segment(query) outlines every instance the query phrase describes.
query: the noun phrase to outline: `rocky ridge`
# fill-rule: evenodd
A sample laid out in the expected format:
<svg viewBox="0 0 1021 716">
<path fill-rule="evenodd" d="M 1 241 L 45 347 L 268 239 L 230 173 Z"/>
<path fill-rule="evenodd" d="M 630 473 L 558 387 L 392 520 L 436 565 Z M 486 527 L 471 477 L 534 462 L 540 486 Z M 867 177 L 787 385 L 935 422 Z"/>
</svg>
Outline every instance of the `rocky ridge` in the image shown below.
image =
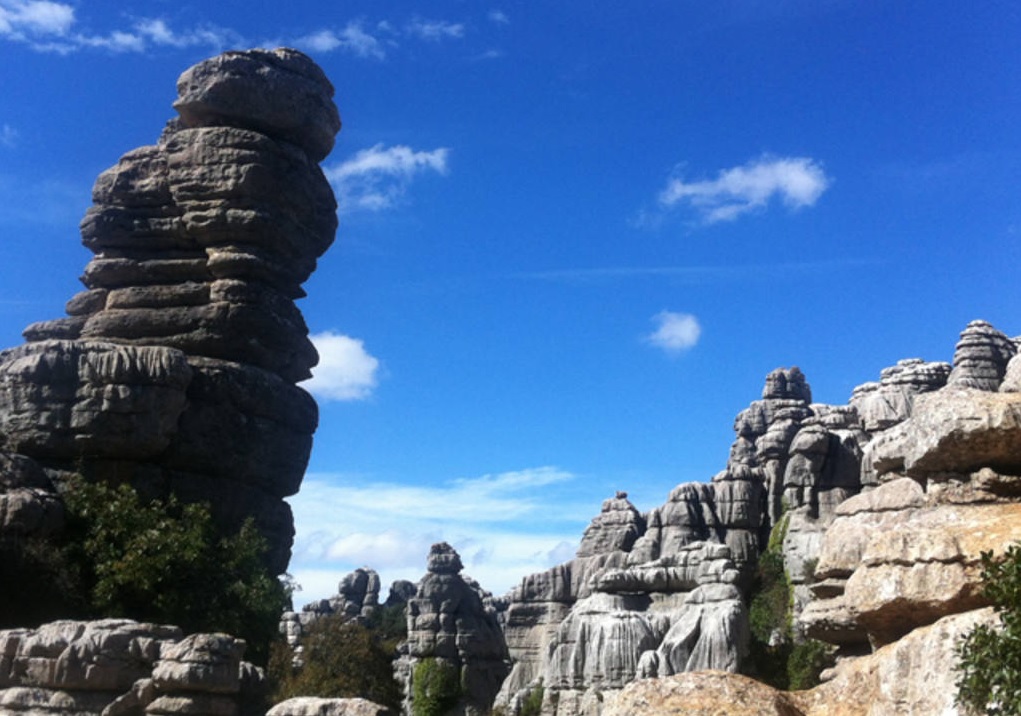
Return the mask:
<svg viewBox="0 0 1021 716">
<path fill-rule="evenodd" d="M 89 480 L 128 481 L 148 496 L 176 495 L 184 501 L 209 501 L 220 525 L 233 530 L 251 516 L 270 544 L 269 565 L 275 574 L 287 568 L 294 522 L 284 498 L 299 490 L 317 422 L 316 402 L 295 383 L 308 377 L 318 358 L 295 300 L 304 295 L 301 286 L 333 240 L 337 222 L 333 194 L 317 163 L 329 153 L 340 124 L 330 83 L 311 59 L 293 50 L 227 52 L 188 69 L 178 81 L 177 118 L 170 121 L 156 144 L 131 151 L 95 181 L 92 206 L 81 223 L 82 242 L 94 255 L 81 277 L 86 289 L 67 302 L 67 317 L 34 324 L 25 329 L 26 344 L 0 352 L 0 464 L 11 467 L 0 478 L 0 536 L 45 536 L 60 530 L 63 515 L 58 493 L 68 474 L 81 472 Z"/>
<path fill-rule="evenodd" d="M 576 560 L 527 578 L 510 594 L 504 629 L 513 666 L 496 702 L 514 713 L 531 690 L 544 688 L 544 715 L 643 713 L 720 713 L 818 714 L 825 713 L 955 713 L 952 636 L 992 618 L 979 593 L 979 555 L 984 549 L 998 552 L 1021 537 L 1021 362 L 1017 343 L 983 321 L 973 321 L 962 333 L 951 364 L 908 359 L 882 371 L 879 380 L 856 387 L 846 406 L 815 404 L 802 372 L 781 368 L 768 375 L 762 396 L 736 417 L 734 442 L 726 468 L 707 482 L 675 487 L 666 504 L 642 515 L 618 492 L 586 531 Z M 823 676 L 828 681 L 802 698 L 711 671 L 736 673 L 742 656 L 748 577 L 771 532 L 780 542 L 786 575 L 793 586 L 794 639 L 817 638 L 838 649 L 838 666 Z M 697 596 L 710 586 L 716 602 Z M 680 631 L 688 636 L 679 649 L 674 638 Z M 841 712 L 840 699 L 856 705 Z M 705 622 L 706 603 L 715 605 Z M 684 572 L 703 576 L 685 581 Z"/>
</svg>

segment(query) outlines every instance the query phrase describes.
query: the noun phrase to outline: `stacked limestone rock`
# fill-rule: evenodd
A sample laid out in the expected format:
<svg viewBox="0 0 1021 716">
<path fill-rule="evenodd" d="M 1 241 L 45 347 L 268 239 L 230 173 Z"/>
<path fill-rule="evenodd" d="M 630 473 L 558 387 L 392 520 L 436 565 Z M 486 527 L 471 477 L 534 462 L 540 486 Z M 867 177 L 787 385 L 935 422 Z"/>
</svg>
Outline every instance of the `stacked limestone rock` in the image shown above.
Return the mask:
<svg viewBox="0 0 1021 716">
<path fill-rule="evenodd" d="M 194 634 L 184 638 L 178 628 L 112 619 L 93 622 L 60 621 L 35 629 L 19 629 L 0 632 L 0 712 L 13 715 L 54 713 L 81 716 L 212 714 L 223 716 L 254 716 L 262 713 L 265 688 L 260 670 L 241 660 L 246 642 L 223 634 Z"/>
<path fill-rule="evenodd" d="M 43 533 L 60 517 L 48 496 L 68 471 L 81 471 L 90 479 L 129 480 L 150 495 L 174 493 L 186 501 L 209 501 L 220 524 L 234 528 L 251 515 L 271 544 L 270 565 L 276 574 L 286 569 L 293 532 L 292 514 L 283 499 L 297 491 L 306 465 L 317 420 L 316 404 L 295 382 L 308 378 L 317 358 L 294 300 L 304 295 L 301 286 L 333 239 L 336 226 L 335 199 L 317 163 L 329 153 L 340 124 L 329 81 L 310 59 L 294 50 L 228 52 L 185 71 L 178 82 L 177 119 L 170 122 L 157 144 L 133 150 L 96 180 L 92 205 L 81 224 L 83 242 L 95 255 L 81 278 L 87 289 L 67 302 L 68 317 L 27 327 L 28 344 L 0 353 L 0 448 L 14 460 L 31 459 L 38 467 L 19 468 L 22 475 L 44 471 L 46 481 L 4 476 L 3 529 L 35 520 Z M 26 489 L 44 492 L 34 507 L 26 505 Z"/>
<path fill-rule="evenodd" d="M 489 713 L 495 697 L 509 669 L 507 650 L 490 595 L 482 590 L 476 582 L 461 576 L 463 567 L 458 553 L 446 542 L 432 545 L 428 558 L 428 573 L 419 581 L 417 594 L 408 601 L 407 621 L 408 629 L 407 639 L 400 647 L 401 655 L 394 670 L 405 691 L 405 712 L 410 714 L 417 666 L 427 659 L 456 672 L 461 689 L 458 704 L 446 713 L 468 716 L 482 716 Z"/>
<path fill-rule="evenodd" d="M 514 712 L 532 691 L 544 688 L 544 714 L 598 714 L 602 699 L 637 678 L 671 674 L 688 669 L 709 668 L 736 670 L 747 638 L 746 614 L 738 586 L 740 575 L 725 544 L 705 541 L 719 529 L 711 485 L 682 485 L 674 491 L 668 504 L 643 518 L 622 492 L 604 502 L 600 513 L 586 531 L 576 559 L 527 578 L 511 593 L 503 627 L 514 668 L 502 687 L 496 703 Z"/>
</svg>

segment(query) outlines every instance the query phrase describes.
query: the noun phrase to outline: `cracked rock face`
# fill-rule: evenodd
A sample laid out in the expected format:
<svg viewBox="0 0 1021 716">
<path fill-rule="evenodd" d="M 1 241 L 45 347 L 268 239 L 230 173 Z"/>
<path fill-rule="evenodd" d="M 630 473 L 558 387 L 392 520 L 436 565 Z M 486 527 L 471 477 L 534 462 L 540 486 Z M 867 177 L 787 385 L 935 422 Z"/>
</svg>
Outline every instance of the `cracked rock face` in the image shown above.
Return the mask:
<svg viewBox="0 0 1021 716">
<path fill-rule="evenodd" d="M 330 82 L 308 57 L 293 50 L 228 52 L 189 68 L 178 81 L 177 119 L 171 120 L 156 144 L 132 150 L 95 181 L 92 206 L 81 223 L 82 242 L 94 255 L 81 277 L 86 289 L 67 302 L 67 317 L 33 324 L 24 331 L 28 344 L 0 352 L 0 452 L 33 460 L 55 486 L 68 471 L 82 472 L 89 480 L 128 479 L 151 495 L 177 494 L 184 501 L 210 501 L 216 520 L 231 530 L 251 516 L 270 543 L 269 565 L 277 574 L 285 570 L 293 537 L 293 519 L 283 498 L 298 491 L 318 419 L 315 401 L 294 383 L 308 378 L 318 358 L 295 300 L 305 295 L 301 286 L 332 242 L 337 225 L 335 197 L 318 164 L 330 150 L 340 125 Z"/>
<path fill-rule="evenodd" d="M 265 688 L 261 670 L 242 660 L 246 642 L 224 634 L 194 634 L 184 637 L 178 627 L 142 623 L 121 619 L 108 619 L 90 622 L 58 621 L 33 629 L 0 630 L 0 712 L 7 714 L 74 714 L 78 716 L 182 714 L 222 714 L 226 716 L 243 716 L 254 713 L 250 705 L 257 704 Z"/>
</svg>

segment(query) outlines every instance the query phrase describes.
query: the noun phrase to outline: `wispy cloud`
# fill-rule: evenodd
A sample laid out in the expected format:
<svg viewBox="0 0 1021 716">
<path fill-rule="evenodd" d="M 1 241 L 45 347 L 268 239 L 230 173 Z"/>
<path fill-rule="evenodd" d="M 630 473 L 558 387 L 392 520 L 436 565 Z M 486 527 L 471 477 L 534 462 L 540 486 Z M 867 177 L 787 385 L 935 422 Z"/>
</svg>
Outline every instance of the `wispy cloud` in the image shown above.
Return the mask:
<svg viewBox="0 0 1021 716">
<path fill-rule="evenodd" d="M 456 23 L 440 20 L 427 20 L 419 18 L 415 18 L 406 25 L 406 34 L 424 40 L 435 42 L 447 39 L 455 39 L 462 38 L 465 33 L 465 26 L 461 23 Z"/>
<path fill-rule="evenodd" d="M 671 354 L 678 354 L 695 346 L 701 336 L 701 327 L 696 317 L 690 314 L 662 311 L 652 318 L 657 328 L 646 337 L 647 342 Z"/>
<path fill-rule="evenodd" d="M 510 24 L 510 19 L 508 15 L 502 11 L 493 9 L 488 12 L 487 16 L 490 21 L 497 24 Z"/>
<path fill-rule="evenodd" d="M 368 353 L 361 340 L 331 331 L 311 335 L 310 339 L 319 353 L 319 363 L 312 371 L 313 377 L 301 385 L 322 401 L 349 401 L 362 400 L 370 397 L 378 382 L 379 360 Z"/>
<path fill-rule="evenodd" d="M 447 174 L 448 168 L 449 148 L 439 148 L 429 151 L 419 151 L 403 145 L 387 147 L 377 144 L 336 165 L 324 167 L 324 172 L 336 191 L 340 213 L 348 213 L 359 211 L 380 211 L 394 207 L 402 200 L 411 181 L 423 173 Z"/>
<path fill-rule="evenodd" d="M 778 157 L 764 155 L 743 165 L 719 171 L 715 179 L 688 181 L 679 176 L 670 179 L 657 198 L 658 207 L 667 211 L 686 205 L 695 210 L 705 224 L 710 224 L 733 220 L 748 212 L 765 207 L 770 201 L 777 199 L 789 209 L 798 209 L 813 205 L 832 182 L 817 161 L 807 157 Z"/>
<path fill-rule="evenodd" d="M 17 144 L 19 133 L 15 128 L 7 123 L 0 125 L 0 146 L 11 148 L 15 147 Z"/>
<path fill-rule="evenodd" d="M 142 18 L 126 28 L 112 30 L 104 34 L 76 32 L 77 21 L 74 5 L 47 0 L 0 0 L 0 39 L 24 43 L 39 51 L 66 54 L 89 48 L 118 52 L 142 52 L 152 47 L 170 47 L 179 48 L 203 46 L 218 50 L 232 44 L 238 44 L 241 39 L 237 32 L 213 26 L 200 26 L 181 31 L 174 30 L 162 19 Z"/>
<path fill-rule="evenodd" d="M 74 23 L 74 9 L 71 5 L 45 0 L 0 0 L 0 37 L 20 41 L 30 41 L 34 38 L 42 38 L 67 35 Z"/>
<path fill-rule="evenodd" d="M 299 48 L 323 53 L 338 50 L 347 52 L 358 57 L 382 60 L 386 55 L 384 44 L 365 29 L 364 24 L 358 21 L 352 21 L 339 31 L 328 29 L 319 30 L 297 39 L 293 43 Z"/>
<path fill-rule="evenodd" d="M 460 553 L 468 574 L 480 581 L 485 588 L 500 593 L 510 588 L 523 576 L 572 558 L 585 523 L 598 511 L 598 506 L 579 504 L 571 498 L 574 475 L 556 467 L 546 466 L 448 481 L 437 485 L 412 485 L 373 481 L 354 475 L 308 474 L 298 495 L 288 499 L 294 511 L 297 532 L 291 571 L 305 588 L 301 600 L 329 596 L 343 573 L 366 564 L 383 573 L 385 581 L 400 578 L 418 580 L 425 571 L 425 559 L 431 544 L 448 540 Z"/>
</svg>

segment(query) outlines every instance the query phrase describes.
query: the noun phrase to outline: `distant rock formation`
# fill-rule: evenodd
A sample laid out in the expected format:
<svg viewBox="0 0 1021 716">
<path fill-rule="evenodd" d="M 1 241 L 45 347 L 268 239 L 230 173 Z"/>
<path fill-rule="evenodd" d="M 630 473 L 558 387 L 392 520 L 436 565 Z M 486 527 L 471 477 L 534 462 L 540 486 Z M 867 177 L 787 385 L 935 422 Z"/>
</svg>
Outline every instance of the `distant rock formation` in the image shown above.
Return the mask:
<svg viewBox="0 0 1021 716">
<path fill-rule="evenodd" d="M 394 671 L 405 689 L 405 711 L 411 714 L 411 702 L 420 665 L 429 660 L 456 674 L 460 692 L 456 706 L 446 712 L 453 715 L 484 716 L 489 713 L 495 696 L 509 669 L 507 650 L 490 594 L 486 592 L 473 580 L 461 576 L 462 564 L 459 555 L 448 543 L 432 545 L 428 558 L 428 572 L 418 584 L 417 594 L 409 600 L 407 616 L 408 632 L 407 639 L 400 647 L 401 654 Z"/>
<path fill-rule="evenodd" d="M 299 612 L 287 611 L 282 615 L 279 630 L 294 651 L 296 666 L 301 664 L 302 638 L 310 626 L 320 619 L 331 616 L 339 616 L 346 619 L 357 620 L 363 623 L 371 621 L 379 609 L 380 579 L 377 572 L 369 568 L 359 568 L 341 578 L 338 587 L 338 593 L 331 598 L 318 600 L 305 604 Z M 417 585 L 405 580 L 397 580 L 391 585 L 388 597 L 383 606 L 389 608 L 404 606 L 417 592 Z"/>
<path fill-rule="evenodd" d="M 0 352 L 0 466 L 9 466 L 0 479 L 0 534 L 42 534 L 59 530 L 62 513 L 54 494 L 67 473 L 80 472 L 92 480 L 129 481 L 149 496 L 176 494 L 185 501 L 209 501 L 220 524 L 233 529 L 252 516 L 271 546 L 269 565 L 275 574 L 285 571 L 293 537 L 293 518 L 284 498 L 299 490 L 318 417 L 315 401 L 295 383 L 308 377 L 318 358 L 295 300 L 304 295 L 301 286 L 333 239 L 337 223 L 333 193 L 317 163 L 330 152 L 340 124 L 330 83 L 311 59 L 293 50 L 228 52 L 189 68 L 178 81 L 177 119 L 171 120 L 156 144 L 133 150 L 98 178 L 81 229 L 83 243 L 95 254 L 81 278 L 87 289 L 67 301 L 68 317 L 29 325 L 24 332 L 28 344 Z"/>
<path fill-rule="evenodd" d="M 242 660 L 245 642 L 223 634 L 193 634 L 185 638 L 177 627 L 111 619 L 91 622 L 59 621 L 33 629 L 0 630 L 0 713 L 12 715 L 71 714 L 78 716 L 154 716 L 188 714 L 219 714 L 223 716 L 261 716 L 266 688 L 261 670 Z"/>
</svg>

